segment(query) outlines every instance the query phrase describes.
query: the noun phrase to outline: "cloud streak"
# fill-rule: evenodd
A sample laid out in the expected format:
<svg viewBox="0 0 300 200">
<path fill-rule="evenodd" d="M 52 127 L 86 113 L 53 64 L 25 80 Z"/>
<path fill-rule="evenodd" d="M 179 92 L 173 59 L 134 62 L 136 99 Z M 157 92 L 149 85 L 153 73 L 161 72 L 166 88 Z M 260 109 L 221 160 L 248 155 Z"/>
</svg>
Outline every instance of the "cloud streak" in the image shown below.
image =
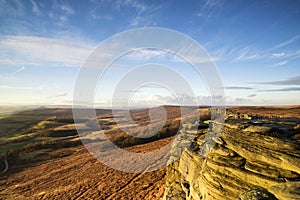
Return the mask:
<svg viewBox="0 0 300 200">
<path fill-rule="evenodd" d="M 16 73 L 19 73 L 25 70 L 25 68 L 23 64 L 17 71 L 16 69 Z"/>
<path fill-rule="evenodd" d="M 236 86 L 227 86 L 220 89 L 234 90 L 249 90 L 254 89 L 252 87 L 248 87 Z"/>
<path fill-rule="evenodd" d="M 37 15 L 41 15 L 41 12 L 37 4 L 34 0 L 30 0 L 30 1 L 32 4 L 32 9 L 33 13 L 35 13 Z"/>
<path fill-rule="evenodd" d="M 155 13 L 160 7 L 161 6 L 152 6 L 141 1 L 133 0 L 119 0 L 115 2 L 114 7 L 118 10 L 120 10 L 124 8 L 131 8 L 135 10 L 136 14 L 133 18 L 130 19 L 130 26 L 132 27 L 136 27 L 141 25 L 146 26 L 155 26 L 156 24 L 154 20 L 152 18 L 154 17 Z"/>
<path fill-rule="evenodd" d="M 196 15 L 196 16 L 206 18 L 210 18 L 214 16 L 218 11 L 218 9 L 219 9 L 223 6 L 224 2 L 223 0 L 202 0 L 202 5 L 200 9 Z"/>
<path fill-rule="evenodd" d="M 265 90 L 260 90 L 260 92 L 298 92 L 300 91 L 300 87 L 290 87 L 286 88 L 275 89 Z"/>
<path fill-rule="evenodd" d="M 221 60 L 228 60 L 232 62 L 232 63 L 236 63 L 248 61 L 254 61 L 261 60 L 266 61 L 266 60 L 270 61 L 274 61 L 274 59 L 278 59 L 282 58 L 289 59 L 293 57 L 296 58 L 300 56 L 299 50 L 295 49 L 292 49 L 292 51 L 280 51 L 281 48 L 291 45 L 300 40 L 300 34 L 299 34 L 285 41 L 275 45 L 274 46 L 270 48 L 265 50 L 257 48 L 253 45 L 254 44 L 238 48 L 223 48 L 223 50 L 217 50 L 212 54 L 216 54 L 220 59 Z M 287 64 L 289 60 L 284 60 L 286 61 L 279 62 L 274 65 L 275 66 L 279 66 Z"/>
<path fill-rule="evenodd" d="M 49 96 L 49 98 L 55 98 L 62 97 L 66 97 L 67 96 L 67 92 L 60 92 Z"/>
<path fill-rule="evenodd" d="M 28 87 L 26 86 L 16 86 L 4 85 L 0 85 L 0 89 L 15 90 L 41 90 L 45 88 L 45 86 Z"/>
<path fill-rule="evenodd" d="M 274 66 L 282 66 L 287 64 L 288 62 L 289 61 L 285 60 L 278 63 L 275 63 Z"/>
<path fill-rule="evenodd" d="M 158 57 L 160 58 L 168 55 L 168 52 L 162 50 L 156 49 L 133 49 L 131 53 L 126 56 L 131 59 L 148 60 L 152 58 L 156 58 Z"/>
<path fill-rule="evenodd" d="M 274 81 L 262 82 L 258 82 L 254 84 L 260 84 L 275 85 L 300 85 L 300 76 L 294 76 L 296 77 L 291 77 L 287 79 L 283 80 Z"/>
<path fill-rule="evenodd" d="M 281 53 L 273 53 L 272 56 L 276 58 L 282 57 L 286 55 L 287 54 L 283 52 Z"/>
<path fill-rule="evenodd" d="M 39 65 L 43 65 L 51 63 L 54 64 L 58 64 L 66 66 L 80 66 L 87 57 L 92 49 L 93 45 L 89 45 L 78 42 L 73 42 L 62 39 L 41 37 L 27 36 L 7 36 L 0 39 L 0 47 L 5 54 L 0 55 L 0 62 L 7 64 L 20 64 Z"/>
<path fill-rule="evenodd" d="M 257 94 L 252 94 L 248 95 L 248 98 L 252 98 L 257 96 Z"/>
<path fill-rule="evenodd" d="M 297 35 L 277 45 L 268 50 L 268 51 L 272 51 L 278 49 L 289 45 L 295 42 L 300 39 L 300 34 L 298 35 Z"/>
</svg>

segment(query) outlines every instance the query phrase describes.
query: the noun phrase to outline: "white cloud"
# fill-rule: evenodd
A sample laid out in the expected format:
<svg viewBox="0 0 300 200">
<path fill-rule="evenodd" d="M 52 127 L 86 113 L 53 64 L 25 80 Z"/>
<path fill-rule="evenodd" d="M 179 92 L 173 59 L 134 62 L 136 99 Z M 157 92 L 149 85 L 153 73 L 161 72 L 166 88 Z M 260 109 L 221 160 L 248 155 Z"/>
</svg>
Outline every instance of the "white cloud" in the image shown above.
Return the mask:
<svg viewBox="0 0 300 200">
<path fill-rule="evenodd" d="M 230 61 L 234 63 L 238 62 L 251 61 L 257 60 L 270 61 L 272 62 L 274 58 L 281 58 L 283 57 L 287 59 L 291 59 L 298 58 L 300 55 L 300 51 L 296 49 L 290 49 L 290 51 L 282 52 L 281 53 L 278 49 L 282 48 L 299 41 L 300 39 L 300 35 L 297 35 L 293 37 L 266 50 L 257 48 L 253 44 L 242 47 L 233 48 L 227 47 L 219 48 L 219 47 L 210 51 L 211 55 L 215 55 L 219 60 L 226 61 Z M 279 63 L 283 65 L 284 62 Z M 278 50 L 278 52 L 275 51 Z"/>
<path fill-rule="evenodd" d="M 282 57 L 286 55 L 287 54 L 283 52 L 281 53 L 273 53 L 272 56 L 276 58 Z"/>
<path fill-rule="evenodd" d="M 65 14 L 69 16 L 70 15 L 76 14 L 75 13 L 75 12 L 73 8 L 69 5 L 65 4 L 61 4 L 55 1 L 53 1 L 53 4 L 52 8 L 56 10 L 58 12 L 63 12 Z"/>
<path fill-rule="evenodd" d="M 140 1 L 134 0 L 119 0 L 115 2 L 115 8 L 119 10 L 120 10 L 125 7 L 131 7 L 135 9 L 136 11 L 141 12 L 142 12 L 148 9 L 148 6 L 144 3 Z"/>
<path fill-rule="evenodd" d="M 248 95 L 248 98 L 252 98 L 257 96 L 257 94 L 252 94 Z"/>
<path fill-rule="evenodd" d="M 268 50 L 269 51 L 271 51 L 284 47 L 293 43 L 300 39 L 300 34 L 298 35 L 297 35 L 293 37 L 292 38 L 285 41 L 275 46 Z"/>
<path fill-rule="evenodd" d="M 59 18 L 61 23 L 63 24 L 67 22 L 68 21 L 68 17 L 66 16 L 60 16 Z"/>
<path fill-rule="evenodd" d="M 253 84 L 261 84 L 276 85 L 300 85 L 300 77 L 299 75 L 297 76 L 289 77 L 289 78 L 281 80 L 270 81 L 264 82 L 257 82 Z"/>
<path fill-rule="evenodd" d="M 72 15 L 75 14 L 75 11 L 72 9 L 73 8 L 67 5 L 59 5 L 59 8 L 68 15 Z"/>
<path fill-rule="evenodd" d="M 231 60 L 233 61 L 231 62 L 241 62 L 253 60 L 259 59 L 264 57 L 267 55 L 265 55 L 261 52 L 257 51 L 254 47 L 250 45 L 251 46 L 245 46 L 244 48 L 238 49 L 240 48 L 234 49 L 230 52 L 230 54 L 237 55 L 239 55 Z"/>
<path fill-rule="evenodd" d="M 49 96 L 49 98 L 53 98 L 62 97 L 66 97 L 67 96 L 67 92 L 60 92 Z"/>
<path fill-rule="evenodd" d="M 141 1 L 135 0 L 117 0 L 114 5 L 115 9 L 120 10 L 121 10 L 124 8 L 130 8 L 134 9 L 136 13 L 135 16 L 130 19 L 130 26 L 132 27 L 136 27 L 141 25 L 146 26 L 155 26 L 156 24 L 154 20 L 153 19 L 155 15 L 155 12 L 162 6 L 152 6 Z"/>
<path fill-rule="evenodd" d="M 93 11 L 92 10 L 91 16 L 92 20 L 101 20 L 110 21 L 114 18 L 110 15 L 104 15 L 106 14 L 102 15 L 99 15 L 97 14 Z"/>
<path fill-rule="evenodd" d="M 32 87 L 24 86 L 16 86 L 4 85 L 0 85 L 0 89 L 16 90 L 42 90 L 46 87 L 44 85 L 42 86 L 36 86 Z"/>
<path fill-rule="evenodd" d="M 167 56 L 168 53 L 165 51 L 157 49 L 133 49 L 131 53 L 127 55 L 128 58 L 133 59 L 144 60 L 148 60 L 152 58 L 162 57 Z"/>
<path fill-rule="evenodd" d="M 217 14 L 217 13 L 222 6 L 223 6 L 224 2 L 223 0 L 202 0 L 202 5 L 200 9 L 196 15 L 196 16 L 201 17 L 210 18 Z"/>
<path fill-rule="evenodd" d="M 249 103 L 249 99 L 248 101 L 247 99 L 238 97 L 237 99 L 236 97 L 232 103 L 233 104 L 239 104 L 237 105 Z"/>
<path fill-rule="evenodd" d="M 25 68 L 23 64 L 17 71 L 16 69 L 16 73 L 19 73 L 25 70 Z"/>
<path fill-rule="evenodd" d="M 69 20 L 70 16 L 74 15 L 75 13 L 74 9 L 70 6 L 66 4 L 61 4 L 55 1 L 53 3 L 52 9 L 48 14 L 48 15 L 54 22 L 56 24 L 60 26 L 66 26 L 66 24 Z"/>
<path fill-rule="evenodd" d="M 79 42 L 75 42 L 67 41 L 63 39 L 51 38 L 28 36 L 7 36 L 0 40 L 0 47 L 5 54 L 0 55 L 0 62 L 8 64 L 24 64 L 35 65 L 54 64 L 58 64 L 66 66 L 80 66 L 84 61 L 87 57 L 92 49 L 93 45 L 89 45 L 85 43 Z"/>
<path fill-rule="evenodd" d="M 178 57 L 179 56 L 173 56 L 174 60 L 173 61 L 181 63 L 184 62 L 188 62 L 186 60 L 190 62 L 194 64 L 199 64 L 215 62 L 219 60 L 219 58 L 217 57 L 210 57 L 206 55 L 202 55 L 204 54 L 198 56 L 196 55 L 189 55 L 187 56 L 183 59 Z M 184 59 L 186 59 L 185 61 Z"/>
<path fill-rule="evenodd" d="M 36 15 L 40 15 L 41 13 L 41 12 L 37 4 L 34 0 L 30 0 L 32 4 L 32 10 Z"/>
<path fill-rule="evenodd" d="M 253 60 L 259 58 L 259 55 L 256 54 L 252 55 L 247 55 L 247 53 L 242 53 L 239 57 L 235 58 L 232 62 L 241 62 L 249 60 Z"/>
<path fill-rule="evenodd" d="M 265 59 L 268 55 L 259 50 L 253 45 L 249 45 L 241 47 L 240 47 L 224 46 L 220 47 L 215 40 L 207 43 L 204 46 L 208 51 L 211 56 L 212 56 L 214 61 L 225 61 L 233 63 L 237 63 L 240 62 L 257 60 L 261 59 Z"/>
<path fill-rule="evenodd" d="M 186 55 L 184 59 L 170 52 L 164 50 L 156 49 L 147 48 L 143 49 L 132 49 L 132 51 L 128 54 L 125 56 L 129 59 L 136 60 L 148 60 L 156 58 L 161 59 L 167 60 L 178 63 L 184 63 L 188 61 L 184 60 L 185 59 L 186 59 L 192 63 L 207 63 L 218 60 L 216 59 L 218 58 L 212 58 L 208 56 L 203 53 L 201 55 L 195 54 L 197 53 L 192 50 L 188 52 L 190 53 Z M 180 51 L 177 53 L 180 54 Z"/>
<path fill-rule="evenodd" d="M 204 0 L 204 4 L 203 7 L 205 8 L 209 8 L 218 7 L 222 5 L 223 3 L 223 1 L 217 0 Z"/>
<path fill-rule="evenodd" d="M 274 64 L 274 66 L 280 66 L 285 65 L 289 62 L 286 60 L 285 61 L 279 62 Z"/>
<path fill-rule="evenodd" d="M 23 16 L 25 12 L 26 9 L 24 5 L 22 0 L 3 0 L 1 1 L 0 2 L 0 15 L 3 15 L 0 17 L 7 16 Z"/>
</svg>

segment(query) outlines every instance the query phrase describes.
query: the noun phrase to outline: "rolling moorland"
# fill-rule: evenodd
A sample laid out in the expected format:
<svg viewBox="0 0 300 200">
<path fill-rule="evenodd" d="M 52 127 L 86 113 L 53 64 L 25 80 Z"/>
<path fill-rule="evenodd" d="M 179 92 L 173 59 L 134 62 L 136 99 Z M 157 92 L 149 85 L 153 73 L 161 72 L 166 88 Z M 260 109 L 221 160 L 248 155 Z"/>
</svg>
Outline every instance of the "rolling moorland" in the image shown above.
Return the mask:
<svg viewBox="0 0 300 200">
<path fill-rule="evenodd" d="M 12 114 L 2 113 L 0 117 L 0 199 L 147 199 L 250 199 L 249 195 L 259 200 L 259 195 L 267 195 L 271 199 L 299 199 L 300 179 L 300 171 L 298 166 L 300 157 L 300 106 L 270 107 L 228 107 L 224 128 L 213 150 L 203 161 L 196 156 L 203 142 L 203 138 L 211 130 L 210 108 L 206 107 L 197 108 L 191 107 L 185 107 L 187 115 L 181 116 L 181 108 L 174 106 L 163 106 L 167 114 L 166 122 L 161 130 L 154 136 L 147 138 L 139 138 L 130 136 L 121 130 L 114 120 L 111 110 L 100 109 L 96 111 L 98 121 L 107 137 L 118 146 L 132 152 L 148 152 L 159 149 L 173 140 L 177 143 L 172 150 L 171 154 L 180 150 L 182 156 L 166 168 L 147 173 L 128 173 L 115 170 L 101 163 L 86 150 L 77 133 L 72 114 L 72 108 L 40 108 L 16 112 Z M 148 132 L 150 119 L 149 109 L 131 110 L 131 116 L 137 127 L 132 127 L 131 132 Z M 87 129 L 90 124 L 83 119 L 78 128 Z M 189 149 L 180 149 L 180 142 L 189 142 Z M 182 117 L 186 118 L 189 124 L 181 125 Z M 195 124 L 195 119 L 200 116 L 200 121 Z"/>
</svg>

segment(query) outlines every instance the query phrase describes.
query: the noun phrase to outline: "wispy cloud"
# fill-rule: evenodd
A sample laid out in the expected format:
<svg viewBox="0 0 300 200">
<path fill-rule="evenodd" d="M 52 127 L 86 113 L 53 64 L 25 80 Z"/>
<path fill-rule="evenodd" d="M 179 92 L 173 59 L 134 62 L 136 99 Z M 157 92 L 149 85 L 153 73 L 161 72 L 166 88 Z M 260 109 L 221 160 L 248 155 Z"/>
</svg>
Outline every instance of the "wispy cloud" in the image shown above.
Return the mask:
<svg viewBox="0 0 300 200">
<path fill-rule="evenodd" d="M 249 87 L 235 86 L 225 86 L 227 87 L 223 87 L 222 89 L 233 90 L 250 90 L 254 88 Z"/>
<path fill-rule="evenodd" d="M 56 93 L 54 94 L 49 96 L 49 98 L 55 98 L 62 97 L 66 97 L 67 96 L 67 92 L 58 92 L 60 93 Z"/>
<path fill-rule="evenodd" d="M 227 48 L 223 48 L 223 51 L 216 50 L 215 52 L 220 59 L 221 60 L 228 60 L 232 62 L 232 63 L 236 63 L 248 61 L 261 60 L 274 62 L 275 59 L 285 58 L 287 60 L 285 61 L 279 62 L 274 65 L 275 66 L 279 66 L 287 64 L 288 60 L 292 58 L 296 58 L 300 56 L 300 54 L 299 50 L 295 49 L 291 49 L 290 51 L 284 50 L 279 50 L 282 48 L 293 44 L 299 40 L 300 40 L 300 35 L 295 36 L 268 49 L 264 49 L 256 48 L 253 44 L 242 47 L 229 49 Z"/>
<path fill-rule="evenodd" d="M 4 0 L 1 0 L 0 3 L 0 15 L 6 16 L 4 15 L 15 16 L 21 16 L 23 15 L 25 11 L 25 7 L 21 0 L 12 0 L 8 1 Z"/>
<path fill-rule="evenodd" d="M 143 88 L 159 88 L 157 89 L 165 88 L 161 85 L 157 84 L 147 84 L 140 87 Z"/>
<path fill-rule="evenodd" d="M 248 61 L 258 60 L 261 59 L 265 59 L 268 55 L 259 50 L 253 45 L 246 45 L 248 46 L 232 48 L 228 47 L 229 48 L 223 48 L 223 50 L 221 51 L 216 51 L 216 57 L 219 57 L 221 61 L 222 60 L 227 60 L 231 62 L 232 63 L 238 63 Z"/>
<path fill-rule="evenodd" d="M 136 15 L 132 18 L 130 20 L 130 26 L 132 27 L 136 27 L 141 25 L 146 26 L 155 26 L 156 24 L 155 20 L 153 20 L 154 16 L 156 12 L 161 6 L 156 6 L 148 4 L 145 2 L 140 1 L 136 0 L 119 0 L 115 2 L 114 6 L 117 10 L 121 10 L 124 8 L 131 8 L 135 10 L 136 11 Z"/>
<path fill-rule="evenodd" d="M 31 87 L 27 86 L 18 86 L 4 85 L 0 85 L 0 89 L 15 90 L 42 90 L 46 87 L 44 86 L 35 86 Z"/>
<path fill-rule="evenodd" d="M 254 60 L 259 58 L 260 56 L 258 54 L 250 55 L 252 54 L 248 55 L 246 54 L 248 53 L 242 53 L 239 57 L 235 58 L 232 62 L 243 62 L 249 60 Z"/>
<path fill-rule="evenodd" d="M 49 13 L 48 15 L 50 18 L 50 19 L 54 20 L 57 25 L 63 26 L 68 22 L 70 17 L 75 14 L 75 11 L 70 5 L 58 3 L 59 2 L 54 1 L 53 4 L 52 9 Z"/>
<path fill-rule="evenodd" d="M 16 73 L 19 73 L 25 70 L 25 68 L 23 64 L 19 69 L 16 70 Z"/>
<path fill-rule="evenodd" d="M 290 87 L 286 88 L 274 89 L 264 90 L 260 90 L 260 92 L 298 92 L 300 91 L 300 87 Z"/>
<path fill-rule="evenodd" d="M 196 14 L 196 16 L 206 18 L 210 18 L 214 16 L 217 12 L 219 8 L 220 9 L 223 6 L 224 2 L 223 0 L 202 0 L 202 5 L 200 9 Z"/>
<path fill-rule="evenodd" d="M 283 80 L 274 81 L 262 82 L 257 82 L 253 84 L 261 84 L 276 85 L 300 85 L 300 76 L 296 76 Z"/>
<path fill-rule="evenodd" d="M 235 104 L 239 105 L 240 104 L 244 104 L 249 103 L 250 100 L 249 100 L 245 98 L 238 97 L 233 99 L 235 100 L 229 104 Z"/>
<path fill-rule="evenodd" d="M 127 93 L 141 93 L 144 91 L 136 90 L 125 90 L 120 92 Z"/>
<path fill-rule="evenodd" d="M 257 94 L 252 94 L 248 95 L 248 98 L 252 98 L 257 96 Z"/>
<path fill-rule="evenodd" d="M 282 66 L 287 64 L 288 62 L 289 61 L 285 60 L 274 64 L 274 66 Z"/>
<path fill-rule="evenodd" d="M 110 21 L 114 18 L 110 15 L 106 15 L 108 14 L 101 15 L 94 12 L 96 11 L 91 11 L 91 15 L 90 13 L 92 20 L 101 20 Z"/>
<path fill-rule="evenodd" d="M 266 51 L 273 51 L 280 48 L 284 47 L 293 43 L 300 39 L 300 34 L 298 35 L 297 35 L 281 43 L 280 43 L 269 49 Z"/>
<path fill-rule="evenodd" d="M 73 8 L 69 5 L 64 3 L 65 4 L 61 3 L 56 2 L 58 1 L 53 1 L 53 3 L 52 8 L 58 12 L 60 12 L 64 14 L 70 16 L 68 15 L 72 15 L 76 13 L 75 12 Z"/>
<path fill-rule="evenodd" d="M 71 6 L 64 4 L 57 6 L 64 12 L 68 15 L 73 15 L 75 12 Z"/>
<path fill-rule="evenodd" d="M 185 56 L 184 59 L 174 54 L 173 52 L 169 52 L 169 51 L 151 48 L 145 48 L 141 49 L 133 49 L 130 53 L 126 55 L 126 58 L 134 60 L 147 60 L 145 61 L 152 59 L 161 59 L 170 61 L 178 63 L 185 63 L 188 61 L 184 60 L 185 59 L 189 60 L 192 63 L 207 63 L 218 60 L 216 59 L 218 58 L 212 58 L 202 53 L 202 55 L 195 53 L 193 49 L 189 49 L 189 54 Z M 180 56 L 180 49 L 178 53 Z"/>
<path fill-rule="evenodd" d="M 40 9 L 39 9 L 38 5 L 34 0 L 30 0 L 30 1 L 32 5 L 32 9 L 33 13 L 37 14 L 35 15 L 40 15 L 41 13 Z"/>
<path fill-rule="evenodd" d="M 206 8 L 210 8 L 218 6 L 220 6 L 221 2 L 220 0 L 204 0 L 204 4 L 203 7 Z"/>
<path fill-rule="evenodd" d="M 282 52 L 280 53 L 273 53 L 272 56 L 276 58 L 282 57 L 286 55 L 286 53 Z"/>
<path fill-rule="evenodd" d="M 86 59 L 93 47 L 93 45 L 89 45 L 83 42 L 77 41 L 67 41 L 63 39 L 50 38 L 29 36 L 8 36 L 0 39 L 0 47 L 5 54 L 0 55 L 0 62 L 8 64 L 17 64 L 21 65 L 26 64 L 35 65 L 54 64 L 58 64 L 68 66 L 79 66 Z"/>
<path fill-rule="evenodd" d="M 152 58 L 155 58 L 167 56 L 168 53 L 165 51 L 157 49 L 133 49 L 131 53 L 126 56 L 131 59 L 148 60 Z"/>
</svg>

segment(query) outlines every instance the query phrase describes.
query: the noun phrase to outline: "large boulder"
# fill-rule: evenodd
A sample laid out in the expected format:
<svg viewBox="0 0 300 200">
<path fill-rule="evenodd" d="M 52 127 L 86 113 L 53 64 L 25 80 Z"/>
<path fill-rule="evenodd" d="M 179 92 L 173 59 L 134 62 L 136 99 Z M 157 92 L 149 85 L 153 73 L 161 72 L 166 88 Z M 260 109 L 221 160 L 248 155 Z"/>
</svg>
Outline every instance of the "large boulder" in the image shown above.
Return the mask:
<svg viewBox="0 0 300 200">
<path fill-rule="evenodd" d="M 270 126 L 258 125 L 252 124 L 243 131 L 238 128 L 225 126 L 220 137 L 212 138 L 213 146 L 210 146 L 204 158 L 200 151 L 206 143 L 205 139 L 209 131 L 205 134 L 194 131 L 192 136 L 186 129 L 177 137 L 181 138 L 177 144 L 191 145 L 191 148 L 173 145 L 173 151 L 177 152 L 176 158 L 171 161 L 167 167 L 166 186 L 164 200 L 173 199 L 208 200 L 229 199 L 227 200 L 248 199 L 285 199 L 296 200 L 300 199 L 300 143 L 294 140 L 295 131 L 288 134 L 289 138 L 283 137 L 276 137 L 276 135 L 262 134 L 272 131 L 274 127 Z M 288 126 L 297 126 L 292 124 Z M 286 126 L 281 124 L 280 126 Z"/>
</svg>

